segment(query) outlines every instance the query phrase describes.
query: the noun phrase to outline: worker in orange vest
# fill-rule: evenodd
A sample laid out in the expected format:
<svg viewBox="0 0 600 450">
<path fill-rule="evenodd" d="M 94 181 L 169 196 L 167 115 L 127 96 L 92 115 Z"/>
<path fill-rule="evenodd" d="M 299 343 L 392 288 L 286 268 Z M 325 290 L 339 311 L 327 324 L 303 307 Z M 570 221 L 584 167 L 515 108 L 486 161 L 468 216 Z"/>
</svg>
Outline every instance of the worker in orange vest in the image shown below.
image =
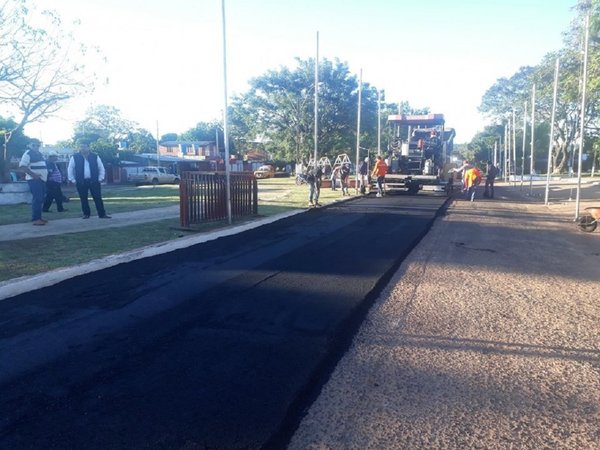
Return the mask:
<svg viewBox="0 0 600 450">
<path fill-rule="evenodd" d="M 476 188 L 480 183 L 482 179 L 482 172 L 476 167 L 474 166 L 468 169 L 467 169 L 464 175 L 464 185 L 466 189 L 466 193 L 467 199 L 474 201 L 476 193 Z"/>
<path fill-rule="evenodd" d="M 377 157 L 375 165 L 372 172 L 372 177 L 376 177 L 377 183 L 377 189 L 378 191 L 376 197 L 382 197 L 384 194 L 384 186 L 385 176 L 388 170 L 388 166 L 380 155 Z"/>
</svg>

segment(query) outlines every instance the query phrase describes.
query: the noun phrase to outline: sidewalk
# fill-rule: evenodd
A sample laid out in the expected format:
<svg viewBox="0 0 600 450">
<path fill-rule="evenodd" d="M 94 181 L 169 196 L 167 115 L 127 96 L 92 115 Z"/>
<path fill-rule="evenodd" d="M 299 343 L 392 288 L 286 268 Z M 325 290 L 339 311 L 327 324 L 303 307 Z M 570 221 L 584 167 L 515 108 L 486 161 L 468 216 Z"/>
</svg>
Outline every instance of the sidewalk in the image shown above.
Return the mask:
<svg viewBox="0 0 600 450">
<path fill-rule="evenodd" d="M 0 241 L 16 240 L 62 234 L 125 226 L 153 221 L 157 221 L 170 218 L 174 218 L 179 216 L 179 205 L 169 206 L 169 207 L 146 209 L 121 213 L 111 214 L 112 219 L 100 219 L 96 216 L 92 216 L 88 219 L 76 218 L 51 220 L 44 226 L 34 226 L 29 223 L 25 223 L 5 225 L 0 226 Z"/>
<path fill-rule="evenodd" d="M 290 449 L 430 449 L 446 448 L 525 449 L 553 448 L 570 449 L 600 449 L 600 303 L 600 231 L 582 233 L 573 224 L 574 202 L 556 201 L 570 193 L 555 192 L 550 206 L 526 196 L 519 188 L 499 186 L 495 200 L 470 202 L 456 199 L 403 264 L 371 310 L 355 340 L 306 415 L 289 445 Z M 600 204 L 600 196 L 593 194 L 582 205 Z"/>
</svg>

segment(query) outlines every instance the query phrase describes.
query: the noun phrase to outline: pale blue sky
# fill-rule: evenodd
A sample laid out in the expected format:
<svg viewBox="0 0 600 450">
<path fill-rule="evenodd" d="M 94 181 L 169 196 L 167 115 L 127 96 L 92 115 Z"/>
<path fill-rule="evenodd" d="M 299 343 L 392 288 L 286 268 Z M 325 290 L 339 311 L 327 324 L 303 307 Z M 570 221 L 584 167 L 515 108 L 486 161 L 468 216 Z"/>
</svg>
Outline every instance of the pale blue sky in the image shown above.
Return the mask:
<svg viewBox="0 0 600 450">
<path fill-rule="evenodd" d="M 415 107 L 429 106 L 433 112 L 445 114 L 447 125 L 457 128 L 457 142 L 466 142 L 485 124 L 477 109 L 482 96 L 497 78 L 511 76 L 520 66 L 537 64 L 545 54 L 562 47 L 562 33 L 568 29 L 576 0 L 420 0 L 372 0 L 368 2 L 349 0 L 226 0 L 228 43 L 228 79 L 230 94 L 246 91 L 247 80 L 283 65 L 292 66 L 295 57 L 308 58 L 315 55 L 317 30 L 320 35 L 320 56 L 331 60 L 337 58 L 348 63 L 355 74 L 362 68 L 364 81 L 387 91 L 387 102 L 409 101 Z M 109 76 L 109 84 L 98 89 L 93 97 L 74 101 L 60 113 L 60 118 L 47 120 L 44 124 L 27 126 L 26 132 L 50 143 L 71 137 L 73 122 L 81 119 L 84 112 L 90 105 L 107 104 L 118 107 L 125 118 L 135 121 L 155 135 L 157 120 L 161 133 L 186 131 L 200 121 L 209 121 L 219 117 L 223 105 L 221 39 L 221 0 L 108 0 L 98 1 L 74 0 L 35 0 L 37 7 L 54 9 L 67 21 L 81 19 L 78 33 L 87 43 L 99 45 L 109 62 L 102 70 Z"/>
</svg>

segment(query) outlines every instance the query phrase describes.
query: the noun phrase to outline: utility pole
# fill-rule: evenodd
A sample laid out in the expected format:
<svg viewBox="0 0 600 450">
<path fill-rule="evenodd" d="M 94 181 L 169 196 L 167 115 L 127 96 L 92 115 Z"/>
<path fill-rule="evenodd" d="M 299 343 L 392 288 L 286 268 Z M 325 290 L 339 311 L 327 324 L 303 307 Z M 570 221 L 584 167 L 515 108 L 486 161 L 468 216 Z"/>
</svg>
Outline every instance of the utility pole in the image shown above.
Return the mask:
<svg viewBox="0 0 600 450">
<path fill-rule="evenodd" d="M 522 155 L 521 174 L 521 189 L 522 191 L 524 180 L 524 174 L 526 154 L 526 144 L 527 122 L 527 101 L 524 102 L 523 126 L 522 151 Z"/>
<path fill-rule="evenodd" d="M 530 186 L 529 195 L 532 196 L 532 187 L 534 167 L 534 155 L 535 133 L 535 100 L 536 86 L 537 85 L 533 84 L 532 93 L 532 97 L 531 104 L 532 102 L 531 124 L 531 142 L 530 165 Z"/>
<path fill-rule="evenodd" d="M 582 91 L 580 127 L 580 139 L 578 159 L 578 170 L 577 183 L 576 204 L 575 219 L 576 221 L 579 217 L 581 182 L 582 162 L 582 154 L 584 146 L 584 130 L 586 99 L 587 75 L 588 44 L 589 38 L 589 13 L 585 20 L 585 38 L 584 45 L 583 68 Z"/>
<path fill-rule="evenodd" d="M 362 67 L 360 70 L 360 74 L 358 90 L 358 95 L 357 118 L 357 124 L 356 147 L 356 154 L 355 177 L 355 188 L 357 194 L 358 192 L 358 169 L 360 154 L 359 156 L 360 146 L 360 132 L 361 110 L 361 106 L 362 84 Z"/>
<path fill-rule="evenodd" d="M 317 165 L 318 151 L 318 108 L 319 90 L 318 86 L 319 82 L 319 33 L 317 30 L 316 39 L 316 52 L 314 72 L 314 138 L 314 169 L 316 170 Z"/>
<path fill-rule="evenodd" d="M 557 90 L 559 70 L 559 58 L 557 58 L 556 61 L 554 80 L 553 102 L 551 116 L 551 123 L 549 141 L 548 157 L 547 172 L 546 182 L 545 197 L 545 204 L 548 205 L 549 203 L 549 194 L 550 174 L 552 166 L 552 150 L 553 146 L 555 118 L 555 114 L 557 99 Z"/>
<path fill-rule="evenodd" d="M 222 35 L 223 42 L 223 79 L 224 111 L 223 115 L 224 135 L 225 159 L 226 191 L 226 198 L 228 222 L 231 226 L 232 220 L 231 196 L 229 157 L 228 119 L 228 98 L 227 75 L 227 61 L 226 28 L 225 0 L 222 0 L 222 28 L 223 36 Z"/>
</svg>

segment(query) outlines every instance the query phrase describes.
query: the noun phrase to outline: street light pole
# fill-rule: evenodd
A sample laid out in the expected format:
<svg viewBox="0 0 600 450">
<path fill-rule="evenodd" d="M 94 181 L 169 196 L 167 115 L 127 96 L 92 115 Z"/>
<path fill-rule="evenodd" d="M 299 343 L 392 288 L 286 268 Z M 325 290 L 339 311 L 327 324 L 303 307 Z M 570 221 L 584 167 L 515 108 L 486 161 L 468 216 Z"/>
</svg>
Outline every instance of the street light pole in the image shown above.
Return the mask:
<svg viewBox="0 0 600 450">
<path fill-rule="evenodd" d="M 357 124 L 356 147 L 356 154 L 355 177 L 355 189 L 358 194 L 358 168 L 359 162 L 360 140 L 360 132 L 361 110 L 361 106 L 362 84 L 362 67 L 360 70 L 360 74 L 358 90 L 358 95 L 357 118 Z"/>
<path fill-rule="evenodd" d="M 157 135 L 157 143 L 156 147 L 157 157 L 157 167 L 160 167 L 160 147 L 159 128 L 159 124 L 158 119 L 156 123 Z"/>
<path fill-rule="evenodd" d="M 319 33 L 317 30 L 316 37 L 316 52 L 314 72 L 314 85 L 315 83 L 314 92 L 314 166 L 315 172 L 317 167 L 318 149 L 318 110 L 319 88 L 318 90 L 319 76 Z"/>
<path fill-rule="evenodd" d="M 549 203 L 549 187 L 550 181 L 551 161 L 553 144 L 554 134 L 555 114 L 557 99 L 557 90 L 559 70 L 559 58 L 557 58 L 556 61 L 554 80 L 553 102 L 551 116 L 551 124 L 549 142 L 548 154 L 547 175 L 546 179 L 545 200 L 545 204 L 548 205 Z"/>
<path fill-rule="evenodd" d="M 579 217 L 581 182 L 582 162 L 582 154 L 584 146 L 584 130 L 586 98 L 587 72 L 588 47 L 589 35 L 589 13 L 585 20 L 585 39 L 584 44 L 583 67 L 582 92 L 580 127 L 580 139 L 578 159 L 578 170 L 577 183 L 576 204 L 575 219 L 576 221 Z"/>
<path fill-rule="evenodd" d="M 228 224 L 232 223 L 231 197 L 230 180 L 229 153 L 228 124 L 228 98 L 227 75 L 227 62 L 226 29 L 225 0 L 222 0 L 222 16 L 223 48 L 223 65 L 224 109 L 223 117 L 224 133 L 225 161 L 226 187 L 226 200 L 227 208 Z"/>
<path fill-rule="evenodd" d="M 381 92 L 378 88 L 377 92 L 378 102 L 378 118 L 377 137 L 378 135 L 377 144 L 377 154 L 380 155 L 381 153 L 381 94 L 380 96 Z"/>
<path fill-rule="evenodd" d="M 520 189 L 523 189 L 524 178 L 524 174 L 526 154 L 526 143 L 527 121 L 527 101 L 524 102 L 523 126 L 522 151 L 522 155 L 521 174 L 521 182 Z"/>
<path fill-rule="evenodd" d="M 532 184 L 533 180 L 534 160 L 534 154 L 535 132 L 535 100 L 536 86 L 537 85 L 533 84 L 532 93 L 532 97 L 531 104 L 532 102 L 531 125 L 531 142 L 530 165 L 530 178 L 529 195 L 532 196 Z"/>
</svg>

